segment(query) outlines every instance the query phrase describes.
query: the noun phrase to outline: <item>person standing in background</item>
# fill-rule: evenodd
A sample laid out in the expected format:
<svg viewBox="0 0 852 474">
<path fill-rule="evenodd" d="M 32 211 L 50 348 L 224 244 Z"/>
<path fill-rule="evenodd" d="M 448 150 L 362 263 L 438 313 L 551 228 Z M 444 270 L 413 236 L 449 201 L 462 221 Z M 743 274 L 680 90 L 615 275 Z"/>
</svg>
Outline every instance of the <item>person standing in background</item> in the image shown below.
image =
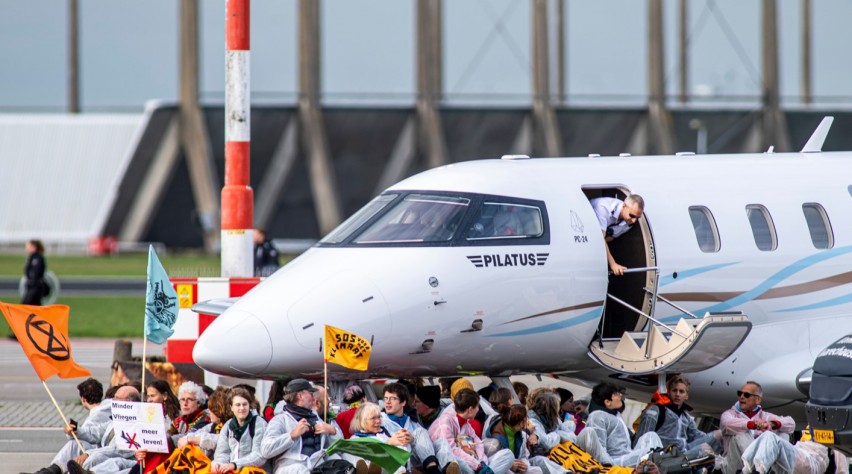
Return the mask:
<svg viewBox="0 0 852 474">
<path fill-rule="evenodd" d="M 25 289 L 21 304 L 41 306 L 42 299 L 48 292 L 47 286 L 45 281 L 46 263 L 44 256 L 44 246 L 40 240 L 29 240 L 26 244 L 26 248 L 28 255 L 24 269 Z"/>
<path fill-rule="evenodd" d="M 265 229 L 257 228 L 254 232 L 254 241 L 255 245 L 254 256 L 254 270 L 255 276 L 264 277 L 268 277 L 280 267 L 278 252 L 271 240 L 267 239 Z"/>
</svg>

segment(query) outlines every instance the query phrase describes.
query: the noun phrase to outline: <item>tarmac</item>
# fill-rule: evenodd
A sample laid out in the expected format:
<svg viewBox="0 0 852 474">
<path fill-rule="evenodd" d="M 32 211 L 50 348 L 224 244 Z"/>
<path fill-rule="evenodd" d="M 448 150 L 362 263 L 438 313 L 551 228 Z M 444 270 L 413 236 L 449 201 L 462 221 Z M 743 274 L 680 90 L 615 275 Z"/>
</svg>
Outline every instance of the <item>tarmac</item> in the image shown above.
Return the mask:
<svg viewBox="0 0 852 474">
<path fill-rule="evenodd" d="M 81 405 L 76 387 L 85 378 L 65 379 L 53 377 L 41 382 L 16 340 L 2 339 L 0 343 L 0 473 L 32 472 L 49 465 L 56 453 L 67 440 L 62 431 L 63 421 L 51 398 L 51 394 L 66 417 L 82 423 L 88 413 Z M 73 360 L 92 372 L 92 376 L 100 381 L 107 387 L 110 381 L 115 343 L 114 339 L 84 339 L 71 340 Z M 142 339 L 129 339 L 132 343 L 132 355 L 142 357 Z M 147 356 L 162 355 L 163 345 L 148 343 Z"/>
</svg>

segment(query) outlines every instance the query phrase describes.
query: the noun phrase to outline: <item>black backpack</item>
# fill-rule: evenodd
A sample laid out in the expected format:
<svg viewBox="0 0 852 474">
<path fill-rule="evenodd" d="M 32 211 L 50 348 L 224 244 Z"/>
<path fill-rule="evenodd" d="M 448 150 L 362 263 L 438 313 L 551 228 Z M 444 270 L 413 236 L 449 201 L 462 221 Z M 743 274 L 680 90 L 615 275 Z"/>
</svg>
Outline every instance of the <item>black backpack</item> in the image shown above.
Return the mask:
<svg viewBox="0 0 852 474">
<path fill-rule="evenodd" d="M 692 470 L 689 460 L 681 450 L 675 445 L 670 445 L 664 448 L 656 448 L 649 454 L 648 459 L 655 464 L 656 464 L 662 474 L 690 473 Z"/>
<path fill-rule="evenodd" d="M 310 474 L 354 474 L 356 470 L 354 466 L 348 461 L 341 459 L 330 459 L 313 468 Z"/>
</svg>

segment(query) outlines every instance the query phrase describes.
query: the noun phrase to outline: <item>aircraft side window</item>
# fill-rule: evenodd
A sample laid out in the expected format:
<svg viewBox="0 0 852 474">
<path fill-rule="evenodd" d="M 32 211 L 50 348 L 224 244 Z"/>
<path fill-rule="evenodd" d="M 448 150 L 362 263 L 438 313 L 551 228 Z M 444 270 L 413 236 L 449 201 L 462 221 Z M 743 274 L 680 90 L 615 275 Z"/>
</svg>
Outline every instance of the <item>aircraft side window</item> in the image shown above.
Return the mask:
<svg viewBox="0 0 852 474">
<path fill-rule="evenodd" d="M 467 240 L 508 239 L 539 237 L 543 234 L 544 229 L 541 211 L 538 207 L 525 205 L 491 202 L 486 202 L 481 205 L 478 215 L 474 219 L 467 235 Z"/>
<path fill-rule="evenodd" d="M 708 208 L 704 206 L 689 206 L 689 215 L 691 219 L 698 245 L 701 251 L 707 253 L 714 253 L 720 251 L 720 239 L 718 229 L 714 217 Z"/>
<path fill-rule="evenodd" d="M 766 207 L 758 204 L 751 204 L 746 206 L 746 211 L 756 245 L 760 251 L 771 251 L 777 249 L 777 236 L 774 224 L 770 214 Z"/>
<path fill-rule="evenodd" d="M 834 245 L 832 228 L 825 209 L 819 203 L 804 203 L 802 207 L 812 242 L 815 248 L 820 249 L 826 249 L 833 248 Z"/>
</svg>

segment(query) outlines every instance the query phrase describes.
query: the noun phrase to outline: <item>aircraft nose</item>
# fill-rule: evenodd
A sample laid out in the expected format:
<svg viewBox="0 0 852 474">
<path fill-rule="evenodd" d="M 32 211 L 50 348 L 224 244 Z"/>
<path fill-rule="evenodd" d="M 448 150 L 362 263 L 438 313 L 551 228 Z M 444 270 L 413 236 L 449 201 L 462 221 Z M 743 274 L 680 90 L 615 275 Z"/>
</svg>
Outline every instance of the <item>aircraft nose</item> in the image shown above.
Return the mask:
<svg viewBox="0 0 852 474">
<path fill-rule="evenodd" d="M 251 313 L 240 310 L 230 310 L 219 316 L 201 335 L 193 348 L 193 357 L 196 364 L 208 371 L 225 375 L 258 375 L 270 365 L 272 354 L 272 342 L 267 328 L 261 320 Z"/>
</svg>

